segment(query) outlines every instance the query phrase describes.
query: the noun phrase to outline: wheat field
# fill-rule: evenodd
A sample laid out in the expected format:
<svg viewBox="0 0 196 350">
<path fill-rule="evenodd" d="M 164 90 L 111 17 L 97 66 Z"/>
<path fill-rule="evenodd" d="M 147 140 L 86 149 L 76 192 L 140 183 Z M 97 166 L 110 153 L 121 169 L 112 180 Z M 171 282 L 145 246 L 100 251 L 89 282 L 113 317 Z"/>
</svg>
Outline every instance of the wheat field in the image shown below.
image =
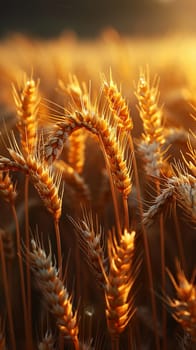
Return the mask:
<svg viewBox="0 0 196 350">
<path fill-rule="evenodd" d="M 107 29 L 95 40 L 80 41 L 73 32 L 68 32 L 53 40 L 39 40 L 16 34 L 0 41 L 0 121 L 1 125 L 0 152 L 0 281 L 0 349 L 14 350 L 18 349 L 39 350 L 59 349 L 92 350 L 185 350 L 196 349 L 196 261 L 195 256 L 196 234 L 196 110 L 195 38 L 177 35 L 173 37 L 157 38 L 151 40 L 122 37 L 112 29 Z"/>
</svg>

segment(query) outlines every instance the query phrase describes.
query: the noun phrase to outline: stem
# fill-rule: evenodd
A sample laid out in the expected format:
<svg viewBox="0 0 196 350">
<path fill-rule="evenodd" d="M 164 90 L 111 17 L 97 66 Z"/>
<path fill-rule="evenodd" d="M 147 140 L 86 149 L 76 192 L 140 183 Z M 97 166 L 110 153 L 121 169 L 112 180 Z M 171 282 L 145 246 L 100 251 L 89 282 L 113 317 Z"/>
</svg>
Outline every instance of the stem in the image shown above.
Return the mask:
<svg viewBox="0 0 196 350">
<path fill-rule="evenodd" d="M 30 246 L 29 227 L 29 210 L 28 206 L 29 194 L 29 178 L 28 174 L 26 174 L 25 179 L 25 242 L 27 251 L 30 251 Z M 29 327 L 29 331 L 33 330 L 32 329 L 32 321 L 31 302 L 31 283 L 30 264 L 29 260 L 26 255 L 25 264 L 26 262 L 26 268 L 27 288 L 27 305 L 28 311 Z"/>
<path fill-rule="evenodd" d="M 156 350 L 160 350 L 160 346 L 159 339 L 157 323 L 157 317 L 156 302 L 155 297 L 153 291 L 154 290 L 153 283 L 152 269 L 150 257 L 150 252 L 149 245 L 147 237 L 147 233 L 145 227 L 143 223 L 143 208 L 140 189 L 140 185 L 138 172 L 134 146 L 132 137 L 129 133 L 128 138 L 129 136 L 129 141 L 130 147 L 133 157 L 133 168 L 135 176 L 135 179 L 137 191 L 137 197 L 139 210 L 141 221 L 141 227 L 143 236 L 143 240 L 145 253 L 146 264 L 148 276 L 150 292 L 151 301 L 152 309 L 153 324 L 154 328 L 155 338 Z"/>
<path fill-rule="evenodd" d="M 62 256 L 61 239 L 59 227 L 59 220 L 54 219 L 54 223 L 56 239 L 57 249 L 58 264 L 59 272 L 59 278 L 62 279 Z"/>
<path fill-rule="evenodd" d="M 111 342 L 112 340 L 111 346 L 112 344 L 112 350 L 119 350 L 119 336 L 115 336 L 113 338 L 112 336 Z"/>
<path fill-rule="evenodd" d="M 26 343 L 28 349 L 29 347 L 32 339 L 29 335 L 28 321 L 28 317 L 26 301 L 25 285 L 24 280 L 24 274 L 22 260 L 21 253 L 20 236 L 20 232 L 18 220 L 16 211 L 15 207 L 13 203 L 11 203 L 11 207 L 13 216 L 15 222 L 16 230 L 16 235 L 17 251 L 19 267 L 20 281 L 21 290 L 22 298 L 23 309 L 24 317 L 24 325 L 25 329 Z"/>
<path fill-rule="evenodd" d="M 76 336 L 73 340 L 74 348 L 76 350 L 80 350 L 80 348 L 79 341 L 77 337 Z"/>
<path fill-rule="evenodd" d="M 129 215 L 128 204 L 127 197 L 123 197 L 123 201 L 124 213 L 124 228 L 128 230 L 129 230 Z"/>
<path fill-rule="evenodd" d="M 101 148 L 103 152 L 106 166 L 109 178 L 111 191 L 113 202 L 115 218 L 116 228 L 117 228 L 117 232 L 119 239 L 121 236 L 121 230 L 120 219 L 118 206 L 116 193 L 112 176 L 110 168 L 110 166 L 106 153 L 104 145 L 102 140 L 100 136 L 99 138 L 100 144 L 101 144 Z"/>
<path fill-rule="evenodd" d="M 162 291 L 163 295 L 166 295 L 166 285 L 165 262 L 165 243 L 164 234 L 163 217 L 163 213 L 161 213 L 160 216 L 160 237 L 161 263 L 161 275 Z M 163 350 L 167 350 L 167 316 L 166 309 L 164 304 L 163 302 L 162 309 L 162 320 L 163 338 Z"/>
<path fill-rule="evenodd" d="M 185 256 L 184 254 L 184 250 L 182 242 L 181 233 L 179 223 L 177 217 L 176 209 L 176 205 L 174 205 L 173 208 L 173 216 L 175 227 L 176 238 L 178 247 L 178 249 L 181 261 L 184 272 L 186 273 L 187 269 Z"/>
<path fill-rule="evenodd" d="M 165 261 L 165 247 L 164 230 L 163 213 L 161 213 L 160 216 L 160 222 L 159 220 L 160 228 L 160 245 L 161 265 L 161 281 L 162 291 L 163 295 L 166 295 L 166 286 Z M 167 350 L 167 318 L 166 309 L 163 302 L 162 307 L 162 320 L 163 340 L 163 350 Z M 160 195 L 160 183 L 159 178 L 156 182 L 157 194 L 157 196 Z"/>
<path fill-rule="evenodd" d="M 59 347 L 58 346 L 59 350 L 64 350 L 64 338 L 62 334 L 60 332 L 59 337 L 59 345 L 58 343 Z"/>
<path fill-rule="evenodd" d="M 5 295 L 7 311 L 8 315 L 9 329 L 10 334 L 11 348 L 14 350 L 16 350 L 15 334 L 14 329 L 12 313 L 11 306 L 10 290 L 9 290 L 7 274 L 5 259 L 4 249 L 1 234 L 0 236 L 0 247 L 1 263 L 2 273 L 3 283 L 5 291 Z"/>
</svg>

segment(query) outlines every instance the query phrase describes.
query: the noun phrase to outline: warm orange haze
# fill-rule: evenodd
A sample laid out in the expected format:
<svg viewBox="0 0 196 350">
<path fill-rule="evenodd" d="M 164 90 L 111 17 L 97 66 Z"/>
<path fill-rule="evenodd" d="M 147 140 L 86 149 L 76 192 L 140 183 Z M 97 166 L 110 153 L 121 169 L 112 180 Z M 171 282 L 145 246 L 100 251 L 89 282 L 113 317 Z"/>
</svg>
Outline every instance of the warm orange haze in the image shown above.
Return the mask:
<svg viewBox="0 0 196 350">
<path fill-rule="evenodd" d="M 196 57 L 196 38 L 193 30 L 189 33 L 157 35 L 150 37 L 121 35 L 109 25 L 98 37 L 89 39 L 81 39 L 71 29 L 55 38 L 43 39 L 20 34 L 8 35 L 0 41 L 0 261 L 0 350 L 53 350 L 193 350 L 196 345 L 196 260 L 195 256 L 196 236 L 196 77 L 195 67 Z M 182 13 L 184 4 L 180 1 Z"/>
</svg>

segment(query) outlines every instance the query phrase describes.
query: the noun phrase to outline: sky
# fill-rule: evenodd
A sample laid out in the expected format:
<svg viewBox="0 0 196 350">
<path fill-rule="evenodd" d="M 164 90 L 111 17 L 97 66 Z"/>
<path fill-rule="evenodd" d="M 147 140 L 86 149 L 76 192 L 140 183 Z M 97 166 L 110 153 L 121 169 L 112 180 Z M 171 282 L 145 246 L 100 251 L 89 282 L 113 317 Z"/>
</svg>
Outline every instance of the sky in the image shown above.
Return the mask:
<svg viewBox="0 0 196 350">
<path fill-rule="evenodd" d="M 152 35 L 167 34 L 167 32 L 183 31 L 196 32 L 196 23 L 195 19 L 196 11 L 196 0 L 97 0 L 15 0 L 7 0 L 1 2 L 0 21 L 0 35 L 2 36 L 17 31 L 37 36 L 55 36 L 66 30 L 73 30 L 80 36 L 93 36 L 98 34 L 103 28 L 112 26 L 120 32 L 132 35 Z"/>
</svg>

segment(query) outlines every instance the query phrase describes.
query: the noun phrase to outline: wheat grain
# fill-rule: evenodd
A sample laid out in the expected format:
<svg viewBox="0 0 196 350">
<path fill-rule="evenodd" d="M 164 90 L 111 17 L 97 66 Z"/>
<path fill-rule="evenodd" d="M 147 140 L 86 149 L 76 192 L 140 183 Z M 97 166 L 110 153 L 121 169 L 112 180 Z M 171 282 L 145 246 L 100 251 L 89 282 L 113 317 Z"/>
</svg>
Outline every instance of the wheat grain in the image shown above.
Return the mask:
<svg viewBox="0 0 196 350">
<path fill-rule="evenodd" d="M 37 284 L 42 293 L 42 295 L 47 304 L 50 311 L 56 318 L 58 327 L 62 333 L 74 343 L 76 350 L 79 350 L 78 333 L 77 316 L 77 312 L 73 313 L 72 298 L 69 294 L 67 290 L 64 286 L 62 281 L 59 277 L 56 268 L 52 263 L 51 250 L 48 256 L 46 254 L 43 248 L 39 244 L 33 240 L 31 241 L 32 247 L 32 251 L 27 253 L 30 260 L 30 265 L 33 273 L 36 279 Z"/>
<path fill-rule="evenodd" d="M 196 178 L 196 150 L 193 146 L 190 140 L 190 136 L 187 143 L 187 144 L 189 152 L 185 153 L 189 156 L 190 160 L 187 160 L 183 153 L 182 154 L 183 159 L 189 170 L 190 169 L 192 173 Z M 196 135 L 195 138 L 196 140 Z"/>
<path fill-rule="evenodd" d="M 88 93 L 86 84 L 84 82 L 81 86 L 76 76 L 74 75 L 70 75 L 69 78 L 69 82 L 67 86 L 64 84 L 62 80 L 59 80 L 59 86 L 61 90 L 65 93 L 68 93 L 71 98 L 73 103 L 76 110 L 80 111 L 85 110 L 89 110 L 90 104 L 89 94 Z"/>
<path fill-rule="evenodd" d="M 0 173 L 0 193 L 2 197 L 3 197 L 5 201 L 12 203 L 14 202 L 17 195 L 15 185 L 13 185 L 13 182 L 12 182 L 8 172 L 6 174 L 1 172 Z"/>
<path fill-rule="evenodd" d="M 134 230 L 131 233 L 125 231 L 122 236 L 119 245 L 115 239 L 110 237 L 108 243 L 110 268 L 107 283 L 105 287 L 106 313 L 107 323 L 109 332 L 113 335 L 117 335 L 124 331 L 125 328 L 134 314 L 136 309 L 135 308 L 133 299 L 133 287 L 135 280 L 137 274 L 132 272 L 133 265 L 134 244 L 135 234 Z"/>
<path fill-rule="evenodd" d="M 155 219 L 159 214 L 164 212 L 168 207 L 175 199 L 175 188 L 173 185 L 169 185 L 164 189 L 162 190 L 161 194 L 156 197 L 153 204 L 149 207 L 148 211 L 146 211 L 143 215 L 143 223 L 148 226 L 153 224 Z"/>
<path fill-rule="evenodd" d="M 67 184 L 75 191 L 78 197 L 79 202 L 89 202 L 90 200 L 90 193 L 88 185 L 85 182 L 82 176 L 81 176 L 70 166 L 62 160 L 59 160 L 54 163 L 55 168 L 59 170 L 60 170 L 62 178 L 65 182 Z"/>
<path fill-rule="evenodd" d="M 54 345 L 54 341 L 53 336 L 51 332 L 47 331 L 42 340 L 38 345 L 38 350 L 53 350 L 55 349 Z"/>
<path fill-rule="evenodd" d="M 85 160 L 85 144 L 86 136 L 83 129 L 78 129 L 70 135 L 69 140 L 68 158 L 68 162 L 76 172 L 80 174 L 82 172 Z"/>
<path fill-rule="evenodd" d="M 141 72 L 137 87 L 136 95 L 138 99 L 140 116 L 143 122 L 143 127 L 144 131 L 142 135 L 142 140 L 140 144 L 139 142 L 138 148 L 142 155 L 145 161 L 145 165 L 146 173 L 151 176 L 159 176 L 163 161 L 163 157 L 165 152 L 162 147 L 165 142 L 162 111 L 158 105 L 159 95 L 158 85 L 158 81 L 154 81 L 154 85 L 150 86 L 149 71 L 145 72 Z"/>
<path fill-rule="evenodd" d="M 72 118 L 72 123 L 68 122 L 60 122 L 55 125 L 51 131 L 49 136 L 44 145 L 44 158 L 46 162 L 50 165 L 51 164 L 57 159 L 58 159 L 63 149 L 64 144 L 68 139 L 69 135 L 73 132 L 79 128 L 79 125 L 77 128 L 75 123 Z M 71 119 L 71 118 L 72 117 L 68 118 Z"/>
<path fill-rule="evenodd" d="M 98 223 L 98 219 L 93 220 L 93 216 L 92 212 L 83 210 L 83 219 L 76 221 L 70 217 L 70 219 L 75 228 L 76 232 L 78 236 L 80 247 L 84 254 L 83 255 L 88 264 L 92 271 L 99 285 L 102 289 L 105 282 L 105 271 L 107 271 L 106 266 L 106 261 L 104 257 L 104 251 L 101 242 L 102 238 L 103 240 L 103 235 L 101 227 Z"/>
<path fill-rule="evenodd" d="M 57 130 L 53 137 L 54 141 L 51 139 L 46 143 L 45 148 L 45 159 L 49 162 L 56 160 L 56 154 L 60 155 L 59 154 L 59 148 L 62 150 L 64 140 L 68 137 L 71 133 L 80 128 L 84 128 L 97 136 L 101 140 L 104 147 L 104 151 L 108 160 L 115 184 L 118 190 L 122 193 L 124 197 L 127 197 L 130 192 L 132 187 L 130 170 L 131 164 L 130 156 L 126 157 L 126 149 L 127 141 L 126 137 L 121 137 L 120 135 L 117 139 L 116 130 L 110 126 L 110 125 L 104 117 L 98 117 L 95 112 L 85 114 L 77 113 L 73 115 L 68 117 L 69 122 L 64 122 L 58 123 Z M 60 147 L 55 145 L 60 142 Z"/>
<path fill-rule="evenodd" d="M 61 214 L 62 199 L 59 197 L 58 193 L 60 182 L 58 178 L 55 179 L 51 172 L 49 168 L 33 156 L 29 155 L 27 158 L 26 162 L 31 180 L 33 184 L 37 190 L 42 200 L 48 211 L 52 213 L 52 214 L 56 221 L 60 218 Z"/>
<path fill-rule="evenodd" d="M 129 113 L 129 110 L 126 102 L 121 93 L 118 89 L 117 85 L 113 82 L 112 77 L 111 75 L 109 83 L 104 79 L 103 80 L 103 92 L 105 95 L 108 101 L 112 114 L 117 121 L 118 126 L 121 130 L 128 131 L 132 130 L 133 128 L 133 123 Z"/>
<path fill-rule="evenodd" d="M 98 136 L 101 141 L 104 148 L 103 151 L 105 152 L 110 168 L 116 188 L 121 192 L 124 197 L 127 197 L 130 192 L 132 187 L 130 169 L 130 159 L 129 155 L 127 160 L 125 155 L 126 153 L 126 149 L 127 141 L 126 137 L 117 137 L 115 128 L 111 127 L 106 118 L 100 117 L 93 113 L 84 115 L 86 114 L 77 113 L 77 117 L 81 125 L 92 133 Z"/>
<path fill-rule="evenodd" d="M 181 165 L 174 167 L 176 171 L 177 174 L 170 179 L 169 178 L 169 183 L 175 187 L 176 197 L 179 204 L 184 210 L 184 211 L 188 216 L 188 217 L 192 219 L 195 224 L 196 220 L 196 178 L 193 176 L 187 173 L 188 172 L 184 169 L 183 169 Z"/>
<path fill-rule="evenodd" d="M 15 247 L 15 246 L 13 238 L 13 234 L 0 228 L 0 235 L 2 240 L 3 246 L 5 257 L 8 260 L 14 260 L 12 259 L 16 256 Z"/>
<path fill-rule="evenodd" d="M 13 94 L 15 102 L 17 109 L 17 115 L 18 119 L 17 126 L 19 130 L 21 143 L 24 154 L 26 155 L 30 152 L 33 152 L 36 146 L 37 136 L 37 116 L 39 105 L 40 99 L 38 95 L 38 91 L 39 81 L 36 83 L 33 79 L 27 80 L 25 79 L 21 93 L 18 93 L 15 87 L 13 85 Z"/>
<path fill-rule="evenodd" d="M 169 270 L 168 271 L 169 276 L 177 294 L 177 298 L 173 298 L 167 297 L 167 302 L 171 309 L 172 315 L 175 319 L 183 328 L 186 332 L 190 334 L 193 340 L 196 341 L 196 311 L 195 313 L 196 305 L 196 287 L 194 283 L 196 271 L 194 271 L 190 283 L 181 269 L 178 261 L 176 265 L 177 267 L 177 282 Z"/>
</svg>

